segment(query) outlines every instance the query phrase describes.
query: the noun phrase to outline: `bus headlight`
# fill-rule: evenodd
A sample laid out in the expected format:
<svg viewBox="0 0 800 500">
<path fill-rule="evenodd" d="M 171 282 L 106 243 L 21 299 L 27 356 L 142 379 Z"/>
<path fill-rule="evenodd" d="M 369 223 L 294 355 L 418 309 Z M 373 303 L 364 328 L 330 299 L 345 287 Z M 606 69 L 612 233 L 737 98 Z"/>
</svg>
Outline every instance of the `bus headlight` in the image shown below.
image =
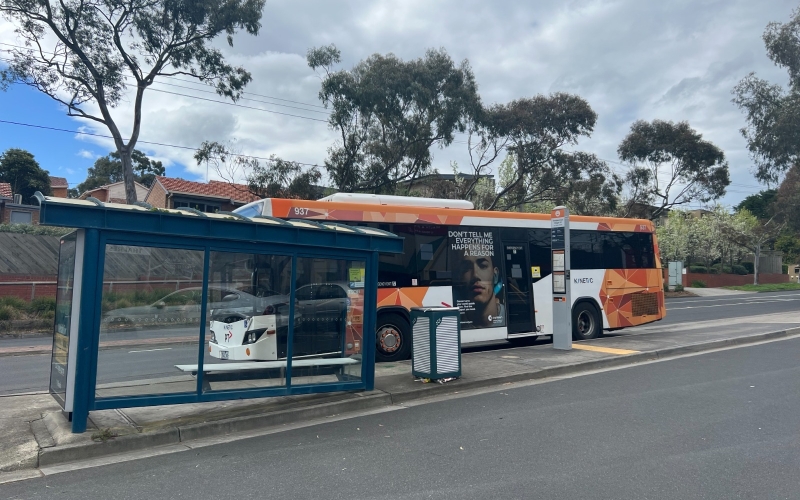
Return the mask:
<svg viewBox="0 0 800 500">
<path fill-rule="evenodd" d="M 265 331 L 265 328 L 260 330 L 255 330 L 247 332 L 244 337 L 243 344 L 241 345 L 247 345 L 256 343 L 258 341 Z"/>
</svg>

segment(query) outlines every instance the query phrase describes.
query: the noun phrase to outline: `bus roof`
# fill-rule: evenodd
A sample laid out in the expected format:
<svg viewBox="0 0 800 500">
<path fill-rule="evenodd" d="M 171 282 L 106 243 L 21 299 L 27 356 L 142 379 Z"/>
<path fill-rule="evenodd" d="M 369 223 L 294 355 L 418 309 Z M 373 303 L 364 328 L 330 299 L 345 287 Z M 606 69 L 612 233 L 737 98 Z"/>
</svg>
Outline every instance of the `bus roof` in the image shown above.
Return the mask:
<svg viewBox="0 0 800 500">
<path fill-rule="evenodd" d="M 317 201 L 293 199 L 267 198 L 247 205 L 251 206 L 257 203 L 265 203 L 263 214 L 281 218 L 295 219 L 334 220 L 348 222 L 455 225 L 495 227 L 550 227 L 550 214 L 455 209 L 424 206 L 372 204 L 362 202 L 356 203 L 332 201 Z M 654 227 L 651 221 L 644 219 L 635 219 L 576 215 L 569 218 L 573 229 L 587 229 L 634 232 L 654 232 Z"/>
</svg>

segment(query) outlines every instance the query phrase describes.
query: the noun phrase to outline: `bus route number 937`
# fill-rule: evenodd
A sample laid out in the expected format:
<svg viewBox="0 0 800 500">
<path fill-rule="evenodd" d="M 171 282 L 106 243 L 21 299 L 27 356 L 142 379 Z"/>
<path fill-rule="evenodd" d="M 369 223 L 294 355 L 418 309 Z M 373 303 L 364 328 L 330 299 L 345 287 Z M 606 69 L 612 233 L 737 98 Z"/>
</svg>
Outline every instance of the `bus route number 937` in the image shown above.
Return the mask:
<svg viewBox="0 0 800 500">
<path fill-rule="evenodd" d="M 295 207 L 293 210 L 295 216 L 304 216 L 308 215 L 309 211 L 309 209 L 308 208 L 304 208 Z"/>
</svg>

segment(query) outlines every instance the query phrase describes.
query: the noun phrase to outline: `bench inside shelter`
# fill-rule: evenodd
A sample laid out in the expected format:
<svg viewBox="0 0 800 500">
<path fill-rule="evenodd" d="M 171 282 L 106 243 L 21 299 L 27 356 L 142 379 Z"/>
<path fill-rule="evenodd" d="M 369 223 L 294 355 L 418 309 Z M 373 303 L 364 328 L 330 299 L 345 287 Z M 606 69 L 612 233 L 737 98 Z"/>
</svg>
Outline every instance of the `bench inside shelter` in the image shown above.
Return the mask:
<svg viewBox="0 0 800 500">
<path fill-rule="evenodd" d="M 203 365 L 203 390 L 211 390 L 210 382 L 271 378 L 285 378 L 286 374 L 287 360 L 279 360 L 275 361 L 264 361 L 229 363 L 207 363 Z M 292 363 L 293 376 L 302 376 L 304 371 L 327 368 L 330 374 L 335 374 L 339 380 L 354 380 L 358 378 L 347 374 L 345 370 L 347 366 L 360 364 L 361 360 L 356 357 L 346 358 L 328 358 L 294 359 Z M 199 364 L 186 364 L 174 366 L 179 370 L 197 377 L 199 369 Z"/>
</svg>

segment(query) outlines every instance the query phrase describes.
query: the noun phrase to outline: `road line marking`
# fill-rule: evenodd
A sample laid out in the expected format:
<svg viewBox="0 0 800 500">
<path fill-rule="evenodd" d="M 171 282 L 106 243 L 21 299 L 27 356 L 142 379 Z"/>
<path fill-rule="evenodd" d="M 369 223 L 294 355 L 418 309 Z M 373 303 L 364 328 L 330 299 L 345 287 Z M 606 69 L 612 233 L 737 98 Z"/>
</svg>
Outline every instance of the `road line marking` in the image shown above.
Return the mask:
<svg viewBox="0 0 800 500">
<path fill-rule="evenodd" d="M 157 348 L 157 349 L 138 350 L 134 350 L 128 352 L 130 353 L 151 352 L 156 351 L 170 350 L 173 348 Z"/>
<path fill-rule="evenodd" d="M 634 354 L 640 352 L 640 351 L 621 349 L 605 347 L 601 347 L 592 345 L 573 343 L 572 347 L 575 349 L 606 353 L 613 354 L 621 355 L 625 355 Z"/>
</svg>

